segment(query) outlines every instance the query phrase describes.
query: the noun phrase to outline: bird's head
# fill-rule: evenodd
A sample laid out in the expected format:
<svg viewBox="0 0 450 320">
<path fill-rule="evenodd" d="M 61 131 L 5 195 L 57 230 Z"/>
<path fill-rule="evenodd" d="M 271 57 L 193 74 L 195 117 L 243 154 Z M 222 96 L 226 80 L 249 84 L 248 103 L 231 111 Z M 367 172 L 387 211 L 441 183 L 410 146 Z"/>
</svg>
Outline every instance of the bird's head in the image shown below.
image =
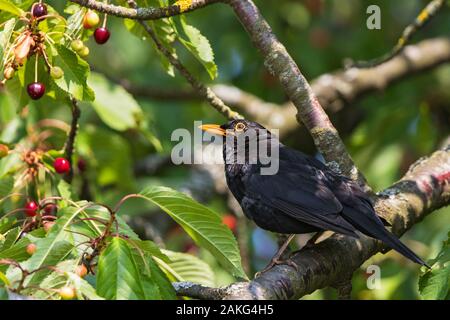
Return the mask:
<svg viewBox="0 0 450 320">
<path fill-rule="evenodd" d="M 200 126 L 201 129 L 212 134 L 223 136 L 223 155 L 226 164 L 247 163 L 259 163 L 261 160 L 270 158 L 270 156 L 274 154 L 273 149 L 279 147 L 279 142 L 277 137 L 271 134 L 268 130 L 258 123 L 241 119 L 236 119 L 222 125 L 207 124 Z"/>
<path fill-rule="evenodd" d="M 203 125 L 199 127 L 201 129 L 212 134 L 220 135 L 226 137 L 230 136 L 237 137 L 243 134 L 250 134 L 254 133 L 258 135 L 264 132 L 265 135 L 270 135 L 269 131 L 261 125 L 255 122 L 241 119 L 232 120 L 227 123 L 222 125 L 210 124 Z"/>
</svg>

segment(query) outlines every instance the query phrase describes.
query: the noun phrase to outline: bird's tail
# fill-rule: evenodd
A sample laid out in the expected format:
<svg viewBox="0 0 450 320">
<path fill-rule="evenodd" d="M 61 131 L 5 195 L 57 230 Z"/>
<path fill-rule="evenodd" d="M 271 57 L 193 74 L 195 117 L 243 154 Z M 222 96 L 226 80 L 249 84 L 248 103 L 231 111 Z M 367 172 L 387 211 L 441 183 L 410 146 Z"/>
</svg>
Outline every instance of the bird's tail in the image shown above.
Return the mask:
<svg viewBox="0 0 450 320">
<path fill-rule="evenodd" d="M 389 231 L 385 229 L 383 233 L 377 237 L 377 238 L 382 241 L 390 247 L 400 253 L 407 258 L 414 262 L 427 267 L 428 268 L 430 268 L 423 260 L 404 244 L 393 234 L 389 232 Z"/>
<path fill-rule="evenodd" d="M 383 223 L 376 214 L 372 207 L 365 203 L 361 203 L 366 208 L 360 208 L 356 210 L 350 207 L 345 207 L 343 211 L 343 216 L 360 231 L 369 236 L 382 241 L 391 248 L 395 250 L 407 258 L 414 262 L 427 267 L 430 268 L 423 260 L 404 244 L 393 234 L 384 227 Z"/>
</svg>

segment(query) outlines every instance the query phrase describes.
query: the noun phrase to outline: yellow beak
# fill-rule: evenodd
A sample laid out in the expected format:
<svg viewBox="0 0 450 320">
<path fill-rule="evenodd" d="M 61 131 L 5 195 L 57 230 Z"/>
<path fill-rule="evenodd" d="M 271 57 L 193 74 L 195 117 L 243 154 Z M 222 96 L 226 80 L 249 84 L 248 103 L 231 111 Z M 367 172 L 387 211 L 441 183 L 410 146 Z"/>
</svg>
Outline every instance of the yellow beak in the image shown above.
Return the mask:
<svg viewBox="0 0 450 320">
<path fill-rule="evenodd" d="M 221 125 L 209 124 L 205 124 L 207 125 L 203 125 L 199 126 L 200 129 L 204 131 L 208 132 L 212 134 L 218 134 L 216 135 L 226 136 L 226 130 L 223 129 L 219 126 Z"/>
</svg>

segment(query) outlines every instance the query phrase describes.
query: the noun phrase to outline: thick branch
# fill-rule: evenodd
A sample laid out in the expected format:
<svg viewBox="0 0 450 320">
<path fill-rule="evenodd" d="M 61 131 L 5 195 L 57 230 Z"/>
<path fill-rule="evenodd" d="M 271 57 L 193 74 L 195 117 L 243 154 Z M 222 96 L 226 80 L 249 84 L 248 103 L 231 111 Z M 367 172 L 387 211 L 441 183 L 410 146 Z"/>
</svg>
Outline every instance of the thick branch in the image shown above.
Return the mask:
<svg viewBox="0 0 450 320">
<path fill-rule="evenodd" d="M 178 15 L 182 13 L 189 12 L 206 6 L 210 4 L 218 2 L 218 0 L 184 0 L 178 1 L 173 5 L 166 7 L 154 8 L 150 7 L 146 8 L 128 8 L 94 0 L 70 0 L 70 1 L 91 9 L 119 17 L 125 18 L 145 20 L 153 20 Z"/>
<path fill-rule="evenodd" d="M 450 61 L 450 38 L 436 38 L 422 41 L 414 45 L 407 46 L 402 53 L 388 62 L 373 68 L 364 70 L 353 68 L 345 71 L 341 70 L 325 74 L 312 81 L 311 87 L 323 108 L 329 112 L 337 112 L 346 106 L 353 103 L 366 94 L 383 90 L 401 80 L 437 67 Z M 243 112 L 251 119 L 264 124 L 271 128 L 280 128 L 280 137 L 298 128 L 298 124 L 295 120 L 296 107 L 290 102 L 280 105 L 265 101 L 254 95 L 233 86 L 221 84 L 212 86 L 212 90 L 227 104 Z M 144 98 L 166 100 L 182 100 L 201 99 L 200 95 L 192 90 L 168 90 L 134 85 L 126 80 L 112 79 L 118 82 L 132 94 Z"/>
<path fill-rule="evenodd" d="M 357 180 L 362 187 L 367 188 L 365 180 L 354 164 L 348 152 L 337 131 L 322 108 L 307 80 L 300 71 L 297 65 L 285 48 L 278 40 L 272 31 L 270 27 L 257 8 L 251 0 L 229 0 L 228 2 L 231 6 L 239 19 L 247 31 L 254 45 L 258 48 L 264 59 L 265 66 L 269 72 L 278 78 L 285 92 L 297 109 L 297 117 L 299 122 L 303 122 L 308 130 L 311 134 L 317 148 L 328 162 L 334 162 L 338 164 L 340 169 L 343 174 Z"/>
<path fill-rule="evenodd" d="M 303 249 L 290 258 L 298 265 L 298 271 L 287 265 L 276 266 L 249 282 L 239 282 L 220 289 L 220 298 L 225 299 L 297 299 L 316 290 L 329 286 L 336 286 L 350 278 L 353 272 L 372 256 L 384 248 L 380 242 L 368 237 L 363 236 L 359 239 L 336 234 L 312 247 Z M 400 236 L 430 213 L 450 203 L 450 145 L 447 148 L 436 152 L 429 157 L 418 160 L 401 180 L 379 194 L 375 207 L 378 214 L 384 217 L 393 225 L 392 229 L 395 234 Z M 197 290 L 195 298 L 212 299 L 216 297 L 210 295 L 208 291 L 203 290 L 201 295 Z M 186 288 L 181 293 L 190 296 L 190 290 Z"/>
</svg>

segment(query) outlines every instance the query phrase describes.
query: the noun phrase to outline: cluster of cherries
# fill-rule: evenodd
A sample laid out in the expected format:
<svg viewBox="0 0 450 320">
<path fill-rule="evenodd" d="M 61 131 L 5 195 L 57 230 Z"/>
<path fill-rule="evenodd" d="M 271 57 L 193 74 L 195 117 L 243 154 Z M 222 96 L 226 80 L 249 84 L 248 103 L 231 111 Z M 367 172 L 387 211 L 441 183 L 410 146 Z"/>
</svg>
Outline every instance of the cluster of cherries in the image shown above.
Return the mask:
<svg viewBox="0 0 450 320">
<path fill-rule="evenodd" d="M 96 28 L 93 35 L 97 44 L 104 44 L 110 39 L 110 32 L 106 27 L 106 14 L 102 27 L 97 27 L 100 24 L 100 16 L 94 11 L 88 9 L 83 19 L 83 27 L 86 29 Z M 36 100 L 42 98 L 46 91 L 44 83 L 37 81 L 30 83 L 27 87 L 27 92 L 31 99 Z M 47 6 L 41 2 L 33 5 L 32 10 L 32 17 L 37 21 L 43 20 L 48 14 Z M 76 39 L 71 42 L 71 47 L 80 57 L 84 58 L 89 55 L 89 49 L 80 39 Z M 63 77 L 64 73 L 62 69 L 58 67 L 51 67 L 50 72 L 51 77 L 55 79 L 59 79 Z M 4 77 L 7 81 L 14 76 L 15 70 L 13 67 L 7 67 L 4 71 Z"/>
<path fill-rule="evenodd" d="M 55 170 L 58 174 L 66 174 L 70 171 L 71 167 L 70 163 L 66 158 L 60 157 L 54 160 L 53 166 Z M 39 205 L 33 200 L 29 200 L 25 205 L 24 210 L 25 214 L 29 217 L 33 217 L 37 215 L 39 209 Z M 53 215 L 57 210 L 56 205 L 49 203 L 43 208 L 45 213 L 48 215 Z"/>
<path fill-rule="evenodd" d="M 54 160 L 53 166 L 55 170 L 58 174 L 64 174 L 68 173 L 71 169 L 70 163 L 67 159 L 60 157 Z M 31 218 L 36 216 L 40 210 L 39 206 L 37 202 L 33 200 L 26 201 L 24 208 L 25 215 Z M 76 294 L 75 289 L 71 286 L 64 286 L 57 291 L 61 298 L 65 300 L 69 300 L 74 298 Z M 58 208 L 55 203 L 46 203 L 42 209 L 42 213 L 44 217 L 51 217 L 56 215 Z M 79 277 L 84 277 L 87 275 L 88 271 L 87 267 L 83 264 L 81 264 L 76 267 L 75 272 Z M 37 249 L 37 244 L 31 243 L 26 246 L 26 251 L 29 255 L 33 255 Z M 55 223 L 54 221 L 44 221 L 43 226 L 44 230 L 48 233 Z M 83 171 L 86 167 L 84 160 L 80 159 L 78 165 L 79 169 Z"/>
</svg>

